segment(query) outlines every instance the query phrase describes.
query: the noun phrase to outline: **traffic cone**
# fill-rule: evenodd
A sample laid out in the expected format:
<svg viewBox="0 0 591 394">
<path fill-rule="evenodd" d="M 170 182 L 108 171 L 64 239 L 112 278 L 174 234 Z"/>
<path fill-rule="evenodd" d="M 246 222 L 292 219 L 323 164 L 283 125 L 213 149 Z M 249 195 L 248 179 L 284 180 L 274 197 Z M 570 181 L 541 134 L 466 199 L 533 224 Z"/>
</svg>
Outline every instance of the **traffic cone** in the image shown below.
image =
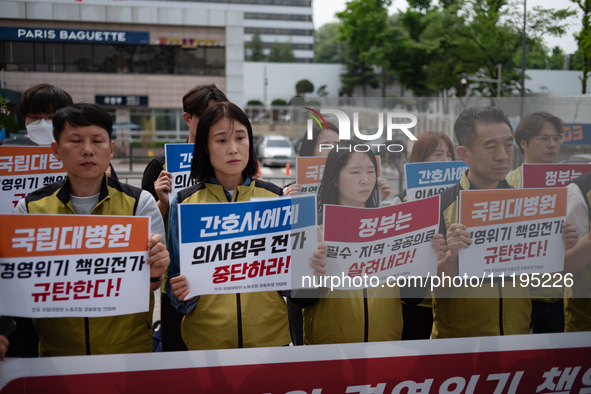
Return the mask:
<svg viewBox="0 0 591 394">
<path fill-rule="evenodd" d="M 285 170 L 284 174 L 287 175 L 291 175 L 290 161 L 287 161 L 285 168 Z"/>
</svg>

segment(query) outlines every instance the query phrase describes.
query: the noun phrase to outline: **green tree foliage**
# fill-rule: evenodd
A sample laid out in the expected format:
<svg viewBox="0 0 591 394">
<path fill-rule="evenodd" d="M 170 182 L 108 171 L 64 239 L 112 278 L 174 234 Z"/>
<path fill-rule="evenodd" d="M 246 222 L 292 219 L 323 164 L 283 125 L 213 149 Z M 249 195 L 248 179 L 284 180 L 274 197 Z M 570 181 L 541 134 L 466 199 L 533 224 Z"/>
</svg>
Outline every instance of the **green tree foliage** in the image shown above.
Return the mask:
<svg viewBox="0 0 591 394">
<path fill-rule="evenodd" d="M 289 104 L 284 100 L 282 99 L 276 99 L 271 102 L 272 107 L 273 106 L 284 106 Z"/>
<path fill-rule="evenodd" d="M 245 48 L 247 51 L 247 55 L 246 59 L 250 61 L 257 62 L 265 61 L 265 56 L 263 52 L 264 45 L 260 37 L 259 31 L 260 30 L 256 29 L 252 37 L 251 41 L 245 44 Z"/>
<path fill-rule="evenodd" d="M 327 23 L 314 32 L 314 63 L 345 63 L 346 51 L 346 44 L 340 41 L 339 40 L 339 35 L 340 23 L 336 22 L 331 23 Z"/>
<path fill-rule="evenodd" d="M 310 93 L 314 92 L 314 86 L 309 80 L 305 79 L 304 79 L 297 82 L 295 87 L 296 89 L 296 95 L 298 96 L 302 96 L 306 94 L 306 93 Z"/>
<path fill-rule="evenodd" d="M 249 100 L 247 103 L 247 105 L 259 106 L 263 106 L 265 104 L 263 103 L 259 100 Z"/>
<path fill-rule="evenodd" d="M 548 67 L 552 70 L 561 70 L 565 69 L 565 64 L 567 57 L 563 50 L 558 46 L 552 48 L 551 56 L 548 59 Z"/>
<path fill-rule="evenodd" d="M 369 66 L 363 61 L 360 58 L 359 53 L 349 51 L 346 59 L 345 66 L 346 72 L 340 75 L 341 83 L 341 87 L 343 91 L 347 96 L 352 97 L 354 88 L 357 86 L 361 86 L 363 91 L 363 96 L 367 96 L 367 87 L 370 86 L 375 89 L 380 86 L 380 79 L 373 67 Z"/>
<path fill-rule="evenodd" d="M 324 97 L 328 96 L 327 84 L 320 86 L 317 91 L 317 95 L 320 97 Z"/>
<path fill-rule="evenodd" d="M 267 60 L 270 62 L 289 63 L 298 62 L 293 53 L 293 49 L 291 43 L 278 43 L 276 42 L 272 44 L 269 55 Z"/>
<path fill-rule="evenodd" d="M 549 60 L 548 49 L 543 43 L 538 41 L 534 41 L 529 44 L 526 44 L 526 69 L 545 69 L 549 68 Z M 522 50 L 521 46 L 517 51 L 513 57 L 513 63 L 517 68 L 521 68 Z"/>
<path fill-rule="evenodd" d="M 382 95 L 385 96 L 386 80 L 385 81 L 388 54 L 386 45 L 393 37 L 391 29 L 389 27 L 389 21 L 387 7 L 391 5 L 391 0 L 352 0 L 348 2 L 345 10 L 336 14 L 337 18 L 342 22 L 339 29 L 340 34 L 339 39 L 346 43 L 352 52 L 354 52 L 359 59 L 349 59 L 355 62 L 362 62 L 365 66 L 377 65 L 382 68 Z M 350 81 L 355 80 L 355 74 L 345 73 L 351 76 Z"/>
<path fill-rule="evenodd" d="M 574 3 L 579 6 L 583 13 L 582 24 L 582 29 L 579 33 L 575 34 L 575 38 L 577 41 L 579 48 L 578 50 L 581 61 L 581 68 L 583 72 L 583 75 L 581 79 L 582 83 L 582 93 L 587 94 L 587 84 L 588 76 L 591 66 L 591 24 L 590 20 L 591 12 L 591 0 L 570 0 Z"/>
</svg>

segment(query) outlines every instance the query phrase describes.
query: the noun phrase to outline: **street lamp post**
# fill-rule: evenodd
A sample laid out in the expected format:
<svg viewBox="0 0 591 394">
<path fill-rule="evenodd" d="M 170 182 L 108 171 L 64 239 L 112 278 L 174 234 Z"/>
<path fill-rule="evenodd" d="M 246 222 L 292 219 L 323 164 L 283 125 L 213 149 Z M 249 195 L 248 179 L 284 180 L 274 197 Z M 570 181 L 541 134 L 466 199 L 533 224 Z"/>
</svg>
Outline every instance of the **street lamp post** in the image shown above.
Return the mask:
<svg viewBox="0 0 591 394">
<path fill-rule="evenodd" d="M 468 80 L 472 81 L 487 82 L 497 83 L 497 97 L 501 97 L 502 70 L 502 66 L 499 62 L 496 67 L 498 68 L 498 75 L 497 79 L 483 78 L 478 77 L 465 74 L 462 75 L 461 83 L 464 85 L 466 84 Z"/>
</svg>

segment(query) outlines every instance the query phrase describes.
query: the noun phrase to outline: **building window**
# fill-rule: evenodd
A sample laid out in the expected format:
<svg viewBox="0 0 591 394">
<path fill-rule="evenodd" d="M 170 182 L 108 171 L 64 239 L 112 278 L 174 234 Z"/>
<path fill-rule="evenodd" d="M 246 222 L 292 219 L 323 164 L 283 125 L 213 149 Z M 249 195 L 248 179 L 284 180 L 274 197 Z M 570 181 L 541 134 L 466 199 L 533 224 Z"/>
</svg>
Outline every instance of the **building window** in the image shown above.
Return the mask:
<svg viewBox="0 0 591 394">
<path fill-rule="evenodd" d="M 273 20 L 294 21 L 312 21 L 312 15 L 285 14 L 263 13 L 258 13 L 244 12 L 244 19 L 255 20 Z"/>
<path fill-rule="evenodd" d="M 313 50 L 313 44 L 296 44 L 292 43 L 291 45 L 293 50 Z M 266 42 L 264 43 L 263 44 L 263 48 L 270 49 L 273 45 L 275 43 L 270 43 Z"/>
<path fill-rule="evenodd" d="M 60 43 L 14 41 L 0 41 L 0 67 L 10 71 L 34 71 L 120 73 L 153 74 L 202 75 L 225 75 L 225 47 L 201 47 L 185 49 L 178 46 L 152 45 L 137 45 L 125 44 L 119 45 L 99 44 Z"/>
<path fill-rule="evenodd" d="M 268 28 L 258 28 L 246 27 L 244 31 L 246 35 L 247 34 L 255 34 L 258 30 L 258 34 L 263 35 L 263 34 L 272 35 L 290 35 L 313 36 L 313 30 L 305 29 L 290 29 Z"/>
</svg>

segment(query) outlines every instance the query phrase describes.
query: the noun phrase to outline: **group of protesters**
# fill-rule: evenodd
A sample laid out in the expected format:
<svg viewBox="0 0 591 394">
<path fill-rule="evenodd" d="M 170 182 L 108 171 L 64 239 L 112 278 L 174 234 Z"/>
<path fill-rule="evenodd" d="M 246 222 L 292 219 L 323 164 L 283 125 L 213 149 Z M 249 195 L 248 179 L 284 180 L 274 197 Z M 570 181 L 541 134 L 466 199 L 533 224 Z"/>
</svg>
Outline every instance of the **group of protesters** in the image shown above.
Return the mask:
<svg viewBox="0 0 591 394">
<path fill-rule="evenodd" d="M 566 254 L 563 268 L 579 277 L 572 288 L 545 290 L 508 286 L 498 281 L 480 289 L 465 287 L 442 287 L 435 290 L 381 287 L 333 292 L 316 288 L 297 297 L 291 290 L 189 296 L 190 278 L 182 275 L 179 248 L 179 204 L 200 203 L 225 203 L 298 194 L 302 187 L 294 182 L 283 189 L 260 178 L 252 128 L 247 116 L 213 84 L 194 87 L 183 98 L 183 118 L 189 129 L 188 142 L 195 144 L 190 177 L 197 182 L 169 199 L 173 175 L 167 170 L 164 155 L 156 156 L 145 169 L 141 189 L 119 182 L 110 163 L 114 153 L 113 121 L 106 111 L 95 104 L 75 103 L 64 90 L 42 83 L 24 92 L 17 107 L 25 117 L 31 144 L 50 145 L 55 156 L 64 164 L 67 179 L 46 186 L 26 196 L 17 204 L 14 214 L 66 214 L 144 216 L 151 217 L 151 236 L 148 243 L 151 299 L 156 288 L 161 293 L 162 351 L 173 351 L 425 339 L 524 334 L 591 330 L 590 263 L 591 173 L 584 174 L 568 184 L 567 220 L 561 225 Z M 454 161 L 456 156 L 469 166 L 459 183 L 440 193 L 440 229 L 429 241 L 437 256 L 437 275 L 457 276 L 459 249 L 469 248 L 472 242 L 468 227 L 457 222 L 460 190 L 522 188 L 521 166 L 509 174 L 516 143 L 525 156 L 525 163 L 552 163 L 564 138 L 561 119 L 543 111 L 524 116 L 515 131 L 504 112 L 496 107 L 473 107 L 461 112 L 453 127 L 459 145 L 455 150 L 452 141 L 441 131 L 422 132 L 413 147 L 409 162 Z M 17 323 L 12 335 L 0 335 L 0 356 L 29 357 L 152 352 L 152 328 L 153 298 L 147 312 L 121 316 L 82 318 L 10 318 Z M 327 122 L 324 128 L 314 126 L 312 138 L 302 140 L 301 156 L 328 156 L 317 196 L 319 230 L 322 234 L 324 204 L 371 208 L 380 206 L 392 193 L 386 179 L 378 179 L 378 163 L 372 151 L 356 152 L 349 141 L 339 141 L 337 127 Z M 319 238 L 318 248 L 309 259 L 310 272 L 320 276 L 326 274 L 326 246 Z M 395 195 L 393 204 L 406 203 L 406 190 Z M 321 150 L 323 144 L 335 145 L 343 149 Z"/>
</svg>

